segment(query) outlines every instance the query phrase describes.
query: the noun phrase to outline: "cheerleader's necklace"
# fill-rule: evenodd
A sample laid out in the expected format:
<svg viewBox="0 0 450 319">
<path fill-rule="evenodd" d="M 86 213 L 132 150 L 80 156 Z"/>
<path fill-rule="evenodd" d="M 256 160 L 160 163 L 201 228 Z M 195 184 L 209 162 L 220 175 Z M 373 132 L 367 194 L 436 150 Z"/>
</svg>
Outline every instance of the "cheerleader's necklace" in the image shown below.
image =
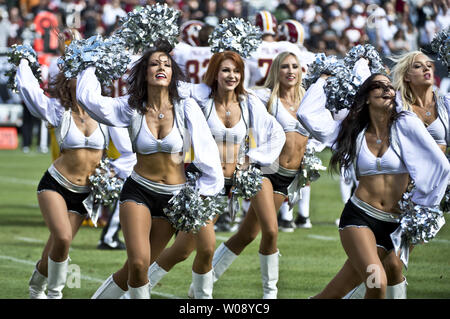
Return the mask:
<svg viewBox="0 0 450 319">
<path fill-rule="evenodd" d="M 152 108 L 154 110 L 156 111 L 154 112 L 159 112 L 158 117 L 158 119 L 163 119 L 165 116 L 163 112 L 163 110 L 161 107 L 160 110 L 156 110 L 156 108 Z M 151 105 L 150 107 L 149 105 L 148 109 L 151 109 Z"/>
</svg>

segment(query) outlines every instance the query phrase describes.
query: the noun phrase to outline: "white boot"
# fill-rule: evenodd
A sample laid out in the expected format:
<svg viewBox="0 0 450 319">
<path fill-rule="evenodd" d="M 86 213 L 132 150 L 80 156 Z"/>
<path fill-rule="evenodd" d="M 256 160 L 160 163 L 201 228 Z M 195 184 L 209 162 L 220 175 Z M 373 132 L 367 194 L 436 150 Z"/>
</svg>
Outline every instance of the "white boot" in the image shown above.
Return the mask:
<svg viewBox="0 0 450 319">
<path fill-rule="evenodd" d="M 407 282 L 405 277 L 404 281 L 396 285 L 390 286 L 388 285 L 386 288 L 386 294 L 385 298 L 388 299 L 407 299 L 407 295 L 406 291 L 407 287 Z M 362 283 L 357 287 L 355 288 L 346 295 L 343 299 L 364 299 L 366 291 L 366 287 L 364 283 Z"/>
<path fill-rule="evenodd" d="M 279 274 L 279 250 L 275 253 L 270 255 L 263 255 L 259 252 L 261 271 L 263 287 L 263 299 L 277 299 L 277 285 Z"/>
<path fill-rule="evenodd" d="M 47 297 L 45 293 L 45 290 L 47 286 L 47 278 L 38 271 L 37 266 L 36 266 L 29 281 L 29 287 L 30 299 L 47 299 Z"/>
<path fill-rule="evenodd" d="M 353 289 L 345 296 L 341 299 L 364 299 L 366 291 L 366 287 L 364 283 L 364 282 L 358 286 Z"/>
<path fill-rule="evenodd" d="M 91 298 L 92 299 L 119 299 L 127 292 L 123 290 L 114 282 L 113 278 L 113 275 L 110 275 L 97 290 Z"/>
<path fill-rule="evenodd" d="M 211 269 L 210 271 L 204 274 L 198 274 L 193 271 L 192 272 L 192 279 L 194 294 L 194 298 L 197 299 L 212 299 L 213 285 L 213 280 L 214 276 L 213 274 L 213 270 Z"/>
<path fill-rule="evenodd" d="M 221 275 L 226 271 L 238 256 L 238 255 L 234 254 L 230 249 L 228 249 L 224 243 L 221 243 L 215 252 L 213 258 L 212 262 L 213 270 L 213 276 L 214 284 L 218 280 Z M 188 293 L 188 298 L 194 298 L 193 284 L 191 283 Z"/>
<path fill-rule="evenodd" d="M 214 282 L 216 282 L 219 278 L 231 265 L 238 256 L 229 249 L 228 249 L 224 243 L 221 243 L 217 249 L 216 250 L 214 254 L 212 262 L 213 270 L 213 274 Z"/>
<path fill-rule="evenodd" d="M 150 282 L 148 282 L 144 285 L 139 287 L 134 288 L 128 285 L 128 289 L 129 295 L 131 299 L 150 299 L 150 289 L 149 291 Z"/>
<path fill-rule="evenodd" d="M 48 256 L 48 290 L 47 299 L 62 299 L 63 296 L 62 291 L 66 283 L 68 266 L 69 262 L 69 258 L 62 262 L 55 262 Z"/>
<path fill-rule="evenodd" d="M 403 281 L 403 282 L 400 283 L 396 285 L 391 286 L 387 286 L 386 291 L 386 299 L 407 299 L 407 282 L 405 277 Z"/>
<path fill-rule="evenodd" d="M 157 284 L 167 273 L 167 271 L 166 271 L 157 264 L 157 262 L 153 262 L 148 269 L 148 277 L 150 285 L 149 286 L 149 292 L 151 295 L 151 291 Z"/>
</svg>

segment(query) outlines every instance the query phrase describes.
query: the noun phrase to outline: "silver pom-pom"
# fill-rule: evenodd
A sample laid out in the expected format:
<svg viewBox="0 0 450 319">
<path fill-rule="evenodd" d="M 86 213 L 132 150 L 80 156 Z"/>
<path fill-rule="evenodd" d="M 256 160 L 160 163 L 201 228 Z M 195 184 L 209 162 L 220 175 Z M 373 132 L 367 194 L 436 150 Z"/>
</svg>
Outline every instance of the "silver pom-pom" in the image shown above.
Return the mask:
<svg viewBox="0 0 450 319">
<path fill-rule="evenodd" d="M 15 81 L 15 76 L 17 71 L 17 67 L 21 59 L 26 59 L 29 61 L 29 65 L 31 69 L 33 74 L 40 83 L 42 83 L 41 76 L 41 70 L 40 65 L 37 59 L 37 55 L 33 48 L 29 44 L 19 45 L 15 44 L 11 46 L 11 50 L 7 54 L 8 58 L 8 62 L 12 64 L 12 68 L 4 73 L 8 78 L 7 87 L 11 89 L 13 92 L 17 93 L 17 84 Z"/>
<path fill-rule="evenodd" d="M 336 56 L 327 56 L 323 53 L 316 54 L 315 59 L 308 68 L 308 71 L 303 80 L 303 85 L 306 90 L 319 79 L 322 74 L 330 75 L 327 79 L 324 89 L 327 99 L 326 108 L 332 112 L 337 112 L 343 109 L 349 109 L 352 105 L 358 89 L 362 83 L 362 79 L 357 75 L 353 73 L 353 67 L 349 67 L 344 61 L 338 60 Z"/>
<path fill-rule="evenodd" d="M 196 188 L 196 181 L 199 177 L 199 173 L 187 173 L 187 181 L 184 187 L 175 195 L 169 200 L 167 208 L 164 208 L 164 212 L 175 229 L 180 230 L 180 231 L 196 233 L 209 222 L 208 221 L 213 220 L 218 215 L 224 212 L 226 207 L 226 204 L 220 196 L 202 196 Z"/>
<path fill-rule="evenodd" d="M 410 245 L 415 245 L 425 243 L 427 243 L 435 237 L 440 229 L 445 224 L 445 220 L 443 216 L 443 212 L 438 207 L 427 207 L 416 204 L 412 201 L 412 194 L 415 189 L 414 184 L 412 189 L 404 193 L 401 200 L 399 202 L 399 206 L 402 213 L 399 227 L 390 236 L 392 240 L 396 254 L 400 253 L 400 258 L 406 267 L 407 267 L 409 256 L 409 249 Z"/>
<path fill-rule="evenodd" d="M 349 51 L 344 58 L 344 63 L 352 70 L 357 61 L 363 58 L 367 59 L 369 62 L 370 73 L 380 73 L 387 74 L 383 64 L 382 60 L 379 54 L 374 47 L 370 44 L 366 44 L 364 45 L 357 45 L 351 49 Z"/>
<path fill-rule="evenodd" d="M 297 202 L 302 198 L 301 189 L 311 182 L 318 180 L 320 177 L 320 172 L 318 171 L 326 170 L 326 167 L 322 165 L 322 162 L 320 158 L 316 156 L 314 146 L 308 143 L 302 160 L 301 167 L 299 171 L 293 180 L 287 188 L 288 196 L 288 203 L 291 210 Z"/>
<path fill-rule="evenodd" d="M 75 40 L 67 47 L 63 58 L 58 61 L 58 65 L 62 65 L 64 74 L 66 78 L 74 78 L 83 70 L 90 66 L 96 66 L 96 75 L 100 82 L 105 85 L 110 85 L 112 81 L 120 78 L 127 71 L 127 67 L 131 60 L 129 55 L 125 49 L 123 39 L 116 37 L 112 37 L 104 39 L 98 34 L 87 39 L 79 40 Z"/>
<path fill-rule="evenodd" d="M 322 165 L 322 161 L 315 153 L 314 147 L 308 144 L 305 151 L 302 161 L 301 170 L 304 181 L 304 185 L 302 187 L 306 186 L 306 184 L 312 182 L 317 181 L 320 177 L 320 171 L 325 171 L 326 167 Z"/>
<path fill-rule="evenodd" d="M 338 65 L 342 65 L 342 62 L 339 61 L 335 55 L 327 56 L 323 53 L 319 53 L 315 55 L 315 59 L 308 67 L 307 73 L 303 79 L 303 86 L 306 90 L 313 84 L 317 81 L 322 74 L 335 75 L 335 67 Z"/>
<path fill-rule="evenodd" d="M 327 79 L 324 89 L 327 99 L 326 108 L 332 112 L 337 112 L 343 109 L 349 109 L 352 105 L 358 89 L 362 82 L 360 77 L 352 73 L 349 68 L 346 67 L 342 64 L 336 64 L 334 70 L 335 74 Z"/>
<path fill-rule="evenodd" d="M 239 163 L 233 175 L 233 183 L 234 187 L 231 192 L 236 196 L 242 197 L 246 199 L 249 199 L 256 195 L 256 194 L 262 187 L 262 180 L 263 176 L 262 171 L 258 168 L 251 164 L 245 169 L 241 169 Z"/>
<path fill-rule="evenodd" d="M 90 218 L 95 226 L 97 228 L 97 221 L 100 214 L 102 206 L 109 206 L 117 200 L 119 199 L 123 184 L 123 180 L 114 176 L 113 172 L 111 170 L 110 162 L 109 158 L 104 158 L 98 165 L 93 174 L 89 176 L 90 184 L 90 195 L 82 202 L 87 211 Z"/>
<path fill-rule="evenodd" d="M 142 8 L 133 10 L 120 20 L 121 25 L 114 33 L 114 37 L 119 37 L 123 39 L 127 48 L 135 54 L 152 46 L 159 40 L 163 39 L 169 42 L 173 48 L 178 43 L 179 29 L 177 21 L 181 12 L 167 6 L 167 4 L 161 4 L 157 3 L 156 5 L 146 6 Z"/>
<path fill-rule="evenodd" d="M 221 24 L 217 25 L 209 38 L 209 44 L 213 53 L 228 51 L 233 51 L 237 53 L 242 57 L 246 58 L 250 56 L 252 52 L 256 51 L 256 50 L 262 42 L 262 33 L 259 28 L 241 18 L 236 18 L 234 17 L 229 19 L 224 19 Z"/>
<path fill-rule="evenodd" d="M 450 27 L 447 28 L 440 31 L 436 34 L 431 42 L 431 47 L 433 51 L 437 54 L 437 59 L 442 61 L 444 65 L 448 68 L 450 68 Z"/>
<path fill-rule="evenodd" d="M 123 185 L 123 180 L 115 176 L 111 169 L 110 160 L 109 158 L 104 158 L 98 165 L 96 169 L 94 174 L 89 177 L 91 192 L 93 194 L 95 203 L 99 203 L 104 206 L 108 206 L 114 203 L 120 197 L 120 193 Z"/>
</svg>

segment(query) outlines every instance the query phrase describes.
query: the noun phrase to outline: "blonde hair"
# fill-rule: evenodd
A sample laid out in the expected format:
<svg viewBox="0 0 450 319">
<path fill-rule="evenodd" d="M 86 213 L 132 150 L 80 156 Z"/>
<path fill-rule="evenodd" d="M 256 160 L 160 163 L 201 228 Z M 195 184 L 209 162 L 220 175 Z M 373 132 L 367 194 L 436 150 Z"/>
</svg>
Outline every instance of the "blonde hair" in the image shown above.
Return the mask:
<svg viewBox="0 0 450 319">
<path fill-rule="evenodd" d="M 271 90 L 271 94 L 267 103 L 267 109 L 269 113 L 271 113 L 274 100 L 278 98 L 280 89 L 279 72 L 281 68 L 281 65 L 285 58 L 291 55 L 296 59 L 299 69 L 299 78 L 296 84 L 295 94 L 294 99 L 301 101 L 305 93 L 305 90 L 302 86 L 302 71 L 300 62 L 298 58 L 294 53 L 287 51 L 278 54 L 274 59 L 272 63 L 266 80 L 262 88 L 267 88 Z"/>
<path fill-rule="evenodd" d="M 416 101 L 416 97 L 414 93 L 411 89 L 409 85 L 405 80 L 405 76 L 410 69 L 413 64 L 416 57 L 420 55 L 424 55 L 429 61 L 434 61 L 421 51 L 413 51 L 398 56 L 394 56 L 390 58 L 395 64 L 391 71 L 391 73 L 393 80 L 393 85 L 396 90 L 400 92 L 401 99 L 403 104 L 403 110 L 413 111 L 412 106 Z"/>
</svg>

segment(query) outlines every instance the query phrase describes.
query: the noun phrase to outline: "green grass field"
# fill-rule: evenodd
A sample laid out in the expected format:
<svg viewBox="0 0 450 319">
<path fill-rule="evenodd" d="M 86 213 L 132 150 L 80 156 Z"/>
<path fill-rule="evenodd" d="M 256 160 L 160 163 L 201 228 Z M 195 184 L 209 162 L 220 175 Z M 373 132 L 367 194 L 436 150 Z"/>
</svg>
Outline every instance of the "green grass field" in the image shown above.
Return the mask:
<svg viewBox="0 0 450 319">
<path fill-rule="evenodd" d="M 13 151 L 0 151 L 0 281 L 2 285 L 0 292 L 0 299 L 19 299 L 28 298 L 28 281 L 36 262 L 39 258 L 49 234 L 37 205 L 36 190 L 38 182 L 51 161 L 49 154 L 40 154 L 33 151 L 27 155 L 18 150 Z M 304 299 L 319 292 L 339 270 L 346 258 L 339 240 L 338 230 L 334 222 L 339 216 L 343 207 L 340 196 L 338 180 L 324 173 L 320 179 L 312 185 L 311 216 L 313 227 L 307 230 L 299 229 L 292 233 L 279 233 L 278 246 L 281 254 L 278 298 L 285 299 Z M 446 224 L 436 238 L 428 244 L 416 247 L 410 257 L 409 268 L 406 274 L 408 281 L 408 298 L 450 299 L 450 227 Z M 79 288 L 65 288 L 63 297 L 79 299 L 90 298 L 103 281 L 123 264 L 126 257 L 126 251 L 104 251 L 95 249 L 102 230 L 83 226 L 73 242 L 70 253 L 71 263 L 80 266 L 81 284 Z M 236 260 L 214 287 L 214 298 L 227 299 L 257 299 L 262 297 L 261 277 L 258 254 L 259 236 Z M 191 278 L 192 255 L 188 260 L 175 266 L 169 274 L 154 288 L 152 298 L 186 298 Z M 221 232 L 217 234 L 217 246 L 233 234 Z M 328 165 L 329 151 L 321 154 L 324 164 Z"/>
</svg>

